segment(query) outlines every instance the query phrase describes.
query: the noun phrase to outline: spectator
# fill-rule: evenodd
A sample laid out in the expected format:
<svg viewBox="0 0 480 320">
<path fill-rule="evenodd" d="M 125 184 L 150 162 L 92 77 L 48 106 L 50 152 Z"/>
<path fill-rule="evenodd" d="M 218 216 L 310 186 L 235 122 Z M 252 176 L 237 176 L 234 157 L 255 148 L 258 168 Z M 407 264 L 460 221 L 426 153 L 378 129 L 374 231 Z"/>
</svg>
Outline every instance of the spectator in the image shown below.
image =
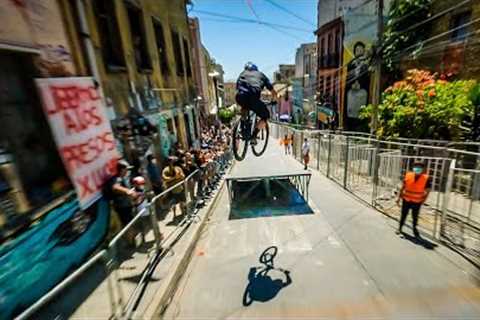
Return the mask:
<svg viewBox="0 0 480 320">
<path fill-rule="evenodd" d="M 113 207 L 117 213 L 120 220 L 123 226 L 124 227 L 134 218 L 134 201 L 137 199 L 138 195 L 132 187 L 130 183 L 129 175 L 129 171 L 132 167 L 124 160 L 120 160 L 117 164 L 117 174 L 110 179 L 107 183 L 108 194 L 113 202 Z"/>
<path fill-rule="evenodd" d="M 310 158 L 309 154 L 310 150 L 310 146 L 307 138 L 305 138 L 302 147 L 302 153 L 304 165 L 304 170 L 307 170 Z"/>
<path fill-rule="evenodd" d="M 152 188 L 155 194 L 158 194 L 162 192 L 162 183 L 160 171 L 157 165 L 157 163 L 152 154 L 148 154 L 150 155 L 147 155 L 147 164 L 146 169 L 148 177 L 152 186 Z"/>
<path fill-rule="evenodd" d="M 168 166 L 163 169 L 162 175 L 162 179 L 164 183 L 164 188 L 167 189 L 181 182 L 185 179 L 185 175 L 181 167 L 177 166 L 178 158 L 173 156 L 172 156 L 168 158 Z M 174 220 L 176 217 L 176 205 L 179 204 L 181 209 L 182 214 L 186 214 L 186 208 L 185 203 L 186 201 L 184 188 L 182 184 L 172 190 L 170 194 L 172 208 L 173 206 Z"/>
<path fill-rule="evenodd" d="M 182 164 L 182 168 L 187 178 L 189 178 L 187 182 L 187 192 L 192 203 L 195 199 L 195 186 L 197 181 L 196 176 L 193 175 L 198 168 L 193 160 L 193 157 L 191 153 L 187 152 L 183 160 Z"/>
<path fill-rule="evenodd" d="M 285 154 L 288 155 L 290 152 L 290 138 L 289 140 L 287 133 L 281 141 L 281 144 L 284 145 L 285 150 Z"/>
<path fill-rule="evenodd" d="M 290 143 L 290 147 L 293 155 L 294 153 L 294 133 L 292 132 L 290 136 L 289 143 Z"/>
</svg>

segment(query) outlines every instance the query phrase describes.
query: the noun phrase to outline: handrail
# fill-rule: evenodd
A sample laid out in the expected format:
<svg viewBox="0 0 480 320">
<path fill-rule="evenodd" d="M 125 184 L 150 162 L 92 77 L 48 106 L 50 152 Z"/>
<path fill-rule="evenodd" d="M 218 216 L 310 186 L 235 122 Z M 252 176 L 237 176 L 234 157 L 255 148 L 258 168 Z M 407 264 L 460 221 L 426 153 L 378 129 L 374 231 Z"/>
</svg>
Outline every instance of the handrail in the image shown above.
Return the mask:
<svg viewBox="0 0 480 320">
<path fill-rule="evenodd" d="M 306 126 L 296 125 L 274 121 L 270 121 L 274 124 L 280 126 L 287 127 L 293 130 L 300 131 L 307 131 L 312 133 L 316 133 L 338 135 L 356 135 L 356 138 L 367 138 L 374 139 L 380 142 L 402 144 L 421 146 L 439 148 L 446 148 L 451 151 L 451 145 L 478 146 L 480 149 L 480 142 L 468 141 L 463 142 L 461 141 L 437 140 L 431 139 L 422 139 L 399 137 L 395 137 L 384 139 L 379 139 L 372 134 L 364 132 L 349 131 L 339 130 L 335 130 L 325 129 L 327 130 L 314 129 Z M 442 145 L 432 146 L 427 143 L 434 143 Z M 454 149 L 457 153 L 464 150 Z M 295 126 L 301 127 L 296 129 Z"/>
<path fill-rule="evenodd" d="M 56 296 L 67 287 L 72 284 L 75 280 L 83 274 L 94 264 L 100 260 L 108 257 L 108 250 L 112 248 L 145 213 L 156 201 L 187 181 L 203 169 L 196 169 L 196 170 L 179 182 L 165 190 L 151 199 L 151 200 L 142 210 L 138 212 L 128 224 L 117 233 L 113 239 L 107 244 L 107 248 L 100 251 L 84 263 L 77 269 L 54 287 L 29 307 L 20 314 L 15 317 L 15 320 L 23 320 L 31 317 Z M 164 242 L 177 230 L 182 227 L 183 223 L 181 223 L 165 238 L 161 240 Z M 221 158 L 226 156 L 229 152 L 225 152 L 219 157 Z M 212 162 L 206 165 L 215 164 L 218 160 L 218 159 Z M 189 218 L 187 216 L 181 221 L 185 221 Z M 132 294 L 136 294 L 136 288 Z M 142 277 L 143 280 L 146 277 Z"/>
<path fill-rule="evenodd" d="M 107 250 L 101 250 L 95 255 L 66 278 L 53 288 L 49 292 L 43 296 L 27 309 L 14 319 L 19 320 L 27 319 L 30 317 L 65 288 L 69 285 L 87 270 L 95 263 L 107 256 Z"/>
<path fill-rule="evenodd" d="M 122 237 L 141 217 L 145 212 L 146 210 L 151 204 L 149 204 L 148 203 L 147 208 L 144 208 L 134 216 L 132 220 L 123 228 L 121 230 L 113 239 L 109 242 L 108 247 L 113 247 Z"/>
<path fill-rule="evenodd" d="M 181 181 L 163 191 L 154 197 L 152 198 L 151 202 L 155 202 L 156 201 L 174 189 L 178 187 L 184 183 L 184 181 L 188 180 L 188 179 L 199 171 L 200 171 L 200 169 L 196 169 L 195 171 Z"/>
</svg>

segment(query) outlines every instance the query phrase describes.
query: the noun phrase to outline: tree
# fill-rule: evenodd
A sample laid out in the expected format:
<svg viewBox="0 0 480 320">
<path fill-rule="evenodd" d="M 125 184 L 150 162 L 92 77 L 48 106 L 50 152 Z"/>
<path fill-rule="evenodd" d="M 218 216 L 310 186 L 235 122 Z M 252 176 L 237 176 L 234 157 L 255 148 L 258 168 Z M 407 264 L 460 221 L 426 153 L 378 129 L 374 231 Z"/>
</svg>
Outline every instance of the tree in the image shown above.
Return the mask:
<svg viewBox="0 0 480 320">
<path fill-rule="evenodd" d="M 223 108 L 219 110 L 218 115 L 221 122 L 228 125 L 235 116 L 235 111 L 232 110 L 228 108 Z"/>
<path fill-rule="evenodd" d="M 470 140 L 475 141 L 479 141 L 480 139 L 480 84 L 477 83 L 472 89 L 470 92 L 470 98 L 474 107 L 473 115 L 472 116 L 471 121 L 469 121 L 469 126 L 470 124 L 471 131 L 468 137 L 469 139 Z"/>
<path fill-rule="evenodd" d="M 469 80 L 447 81 L 427 71 L 413 69 L 407 72 L 407 76 L 404 80 L 396 82 L 383 93 L 383 101 L 378 107 L 378 128 L 376 133 L 380 138 L 393 137 L 403 137 L 421 139 L 459 140 L 465 138 L 471 130 L 463 125 L 465 119 L 473 119 L 475 109 L 471 99 L 471 93 L 476 81 Z M 361 109 L 361 117 L 367 119 L 372 117 L 373 106 L 369 105 Z"/>
</svg>

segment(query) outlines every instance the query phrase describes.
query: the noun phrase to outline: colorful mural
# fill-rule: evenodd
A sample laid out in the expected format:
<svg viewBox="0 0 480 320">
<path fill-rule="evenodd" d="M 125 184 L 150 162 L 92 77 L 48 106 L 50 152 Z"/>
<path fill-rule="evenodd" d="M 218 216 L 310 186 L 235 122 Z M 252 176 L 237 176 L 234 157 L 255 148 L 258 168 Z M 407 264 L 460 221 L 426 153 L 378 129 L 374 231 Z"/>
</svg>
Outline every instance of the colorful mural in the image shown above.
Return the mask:
<svg viewBox="0 0 480 320">
<path fill-rule="evenodd" d="M 45 294 L 71 272 L 83 263 L 88 256 L 94 251 L 107 234 L 110 218 L 110 213 L 108 202 L 104 200 L 98 202 L 86 211 L 80 211 L 78 201 L 74 200 L 62 205 L 51 212 L 25 232 L 11 241 L 0 246 L 0 319 L 11 319 Z"/>
<path fill-rule="evenodd" d="M 359 111 L 362 106 L 368 104 L 371 98 L 370 92 L 371 88 L 371 80 L 369 52 L 377 40 L 378 17 L 377 14 L 377 1 L 368 1 L 363 4 L 345 13 L 343 20 L 344 20 L 343 61 L 342 84 L 343 82 L 343 100 L 341 111 L 341 117 L 344 122 L 344 128 L 351 130 L 356 130 L 362 127 L 362 122 L 359 118 Z M 386 15 L 390 6 L 391 0 L 386 0 L 384 4 L 385 5 L 384 14 Z"/>
</svg>

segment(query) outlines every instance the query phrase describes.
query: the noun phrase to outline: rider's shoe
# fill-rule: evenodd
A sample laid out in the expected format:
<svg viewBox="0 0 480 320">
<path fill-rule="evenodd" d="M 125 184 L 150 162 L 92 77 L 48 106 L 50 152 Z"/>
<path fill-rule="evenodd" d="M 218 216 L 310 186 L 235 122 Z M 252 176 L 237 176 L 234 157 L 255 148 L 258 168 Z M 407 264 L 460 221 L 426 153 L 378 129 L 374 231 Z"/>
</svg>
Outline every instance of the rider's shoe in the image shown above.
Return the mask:
<svg viewBox="0 0 480 320">
<path fill-rule="evenodd" d="M 250 144 L 253 146 L 257 145 L 257 138 L 255 137 L 250 140 Z"/>
</svg>

